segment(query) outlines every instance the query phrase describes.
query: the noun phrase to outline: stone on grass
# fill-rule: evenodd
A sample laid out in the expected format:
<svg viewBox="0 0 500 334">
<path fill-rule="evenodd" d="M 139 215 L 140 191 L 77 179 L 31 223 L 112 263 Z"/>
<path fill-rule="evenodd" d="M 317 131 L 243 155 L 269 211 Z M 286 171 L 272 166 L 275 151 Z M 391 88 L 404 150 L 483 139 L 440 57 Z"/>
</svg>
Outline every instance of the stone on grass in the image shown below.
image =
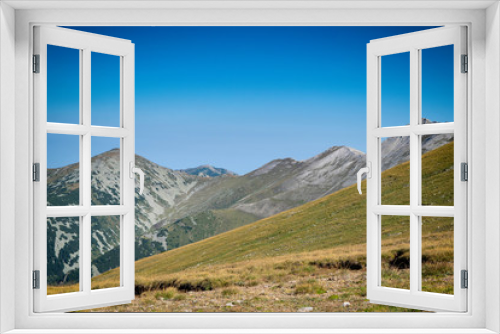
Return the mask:
<svg viewBox="0 0 500 334">
<path fill-rule="evenodd" d="M 311 312 L 313 311 L 313 307 L 303 307 L 299 309 L 298 312 Z"/>
</svg>

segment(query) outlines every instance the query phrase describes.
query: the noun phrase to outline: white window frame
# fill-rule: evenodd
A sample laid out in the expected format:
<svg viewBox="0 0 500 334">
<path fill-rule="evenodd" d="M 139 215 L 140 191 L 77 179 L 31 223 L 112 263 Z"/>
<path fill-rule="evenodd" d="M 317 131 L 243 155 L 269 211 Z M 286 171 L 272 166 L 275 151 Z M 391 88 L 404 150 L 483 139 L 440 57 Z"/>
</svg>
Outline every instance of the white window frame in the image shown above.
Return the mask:
<svg viewBox="0 0 500 334">
<path fill-rule="evenodd" d="M 500 332 L 500 264 L 499 257 L 500 231 L 498 224 L 500 217 L 500 143 L 498 110 L 500 106 L 500 14 L 497 1 L 441 1 L 425 2 L 407 1 L 389 2 L 381 1 L 359 2 L 338 1 L 326 2 L 239 2 L 223 3 L 215 1 L 201 3 L 110 1 L 53 2 L 47 1 L 19 1 L 11 0 L 0 4 L 0 97 L 0 217 L 2 221 L 0 228 L 0 295 L 0 330 L 17 329 L 12 333 L 37 333 L 39 329 L 53 329 L 49 332 L 77 333 L 76 329 L 88 329 L 87 333 L 122 332 L 133 333 L 155 328 L 160 332 L 179 332 L 181 328 L 193 330 L 187 332 L 249 332 L 286 332 L 415 333 L 415 328 L 424 333 L 483 333 Z M 34 314 L 31 285 L 32 205 L 32 184 L 30 180 L 32 149 L 32 78 L 30 68 L 32 49 L 32 27 L 37 24 L 81 25 L 352 25 L 430 25 L 464 24 L 468 26 L 469 38 L 470 74 L 468 78 L 469 139 L 470 169 L 468 221 L 470 241 L 468 245 L 470 279 L 468 292 L 469 310 L 465 313 L 405 314 L 156 314 Z M 487 267 L 484 259 L 486 254 L 490 255 Z M 10 199 L 14 188 L 15 200 Z M 141 9 L 123 9 L 128 6 Z M 15 148 L 11 145 L 15 135 Z"/>
<path fill-rule="evenodd" d="M 462 312 L 467 310 L 467 290 L 461 287 L 461 270 L 467 270 L 467 220 L 467 182 L 461 181 L 461 163 L 467 163 L 467 130 L 466 126 L 467 104 L 467 73 L 462 73 L 462 55 L 467 55 L 466 27 L 457 25 L 432 29 L 373 40 L 367 45 L 367 164 L 372 170 L 367 183 L 367 298 L 373 303 L 429 310 L 453 311 Z M 450 295 L 422 291 L 422 217 L 451 217 L 454 221 L 454 261 L 454 293 Z M 422 89 L 421 72 L 422 50 L 447 45 L 453 45 L 453 55 L 451 59 L 453 63 L 454 118 L 452 122 L 429 124 L 422 124 Z M 454 190 L 454 202 L 452 206 L 422 206 L 422 187 L 421 164 L 422 158 L 421 135 L 446 134 L 454 134 L 454 174 L 453 178 Z M 409 217 L 410 265 L 409 289 L 398 289 L 381 285 L 382 265 L 382 218 L 389 215 Z M 408 111 L 410 123 L 405 125 L 386 127 L 382 126 L 382 57 L 409 52 L 409 94 L 410 106 Z M 382 165 L 381 142 L 383 138 L 405 136 L 410 138 L 409 205 L 382 205 Z"/>
<path fill-rule="evenodd" d="M 39 181 L 33 184 L 34 216 L 34 269 L 39 271 L 39 288 L 34 290 L 34 312 L 71 311 L 127 303 L 134 299 L 135 257 L 135 184 L 131 170 L 135 164 L 134 71 L 134 44 L 127 40 L 104 36 L 57 27 L 34 26 L 34 53 L 39 56 L 39 72 L 33 76 L 34 90 L 34 162 L 39 164 Z M 79 124 L 72 124 L 47 122 L 47 44 L 78 50 L 80 70 Z M 79 291 L 70 293 L 47 295 L 47 218 L 74 217 L 79 218 Z M 47 134 L 59 134 L 79 136 L 79 176 L 80 184 L 79 205 L 65 206 L 47 206 Z M 92 239 L 91 217 L 118 216 L 120 236 L 120 286 L 111 288 L 91 290 L 92 250 L 91 240 Z M 92 51 L 119 57 L 119 88 L 120 92 L 119 127 L 112 127 L 92 125 L 91 96 L 91 65 Z M 92 205 L 91 200 L 91 140 L 96 137 L 117 138 L 120 142 L 120 182 L 119 186 L 120 198 L 120 205 Z"/>
</svg>

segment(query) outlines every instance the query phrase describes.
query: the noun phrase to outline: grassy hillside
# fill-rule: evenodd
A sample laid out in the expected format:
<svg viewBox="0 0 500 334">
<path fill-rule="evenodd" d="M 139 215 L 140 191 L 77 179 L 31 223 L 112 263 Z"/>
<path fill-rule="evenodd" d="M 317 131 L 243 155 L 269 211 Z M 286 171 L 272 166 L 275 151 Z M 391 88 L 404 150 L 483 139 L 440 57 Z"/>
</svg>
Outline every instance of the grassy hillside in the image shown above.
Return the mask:
<svg viewBox="0 0 500 334">
<path fill-rule="evenodd" d="M 259 218 L 251 214 L 232 209 L 226 209 L 222 210 L 211 210 L 200 213 L 194 216 L 189 216 L 181 219 L 163 228 L 166 232 L 168 249 L 172 250 L 188 244 L 208 238 L 250 223 L 255 222 Z"/>
<path fill-rule="evenodd" d="M 139 296 L 132 304 L 93 310 L 119 312 L 172 312 L 255 311 L 292 312 L 300 310 L 329 311 L 409 311 L 402 309 L 370 304 L 366 299 L 366 202 L 365 195 L 358 195 L 355 185 L 301 206 L 199 242 L 136 261 L 136 291 Z M 448 218 L 424 218 L 422 230 L 423 291 L 453 293 L 453 220 Z M 409 288 L 409 233 L 407 217 L 385 216 L 382 220 L 383 267 L 382 280 L 384 286 Z M 422 163 L 422 195 L 425 204 L 440 205 L 453 205 L 453 142 L 423 155 Z M 407 204 L 409 177 L 409 163 L 404 163 L 384 172 L 382 176 L 383 197 L 386 204 Z M 115 269 L 93 278 L 93 288 L 104 288 L 117 285 L 119 270 Z M 59 288 L 51 288 L 60 292 Z"/>
<path fill-rule="evenodd" d="M 285 260 L 305 258 L 312 262 L 311 256 L 326 256 L 316 261 L 324 261 L 331 266 L 342 266 L 342 262 L 359 263 L 363 268 L 365 259 L 364 246 L 366 239 L 366 201 L 364 195 L 359 195 L 354 185 L 328 196 L 276 215 L 196 243 L 140 260 L 136 262 L 136 284 L 143 289 L 171 286 L 181 287 L 181 281 L 196 288 L 210 287 L 213 283 L 207 283 L 205 274 L 213 273 L 217 268 L 241 262 L 267 261 L 271 258 Z M 424 155 L 422 161 L 422 181 L 423 185 L 422 196 L 430 205 L 451 205 L 453 200 L 453 142 Z M 451 247 L 453 228 L 452 220 L 445 218 L 428 218 L 424 226 L 424 255 L 428 263 L 448 261 L 453 252 Z M 408 230 L 403 226 L 405 218 L 394 216 L 383 217 L 383 227 L 384 259 L 389 263 L 397 258 L 398 264 L 408 262 Z M 409 175 L 409 163 L 404 163 L 383 173 L 382 180 L 385 203 L 392 204 L 406 204 L 407 200 L 404 195 L 408 193 Z M 105 287 L 108 283 L 117 279 L 117 270 L 112 270 L 94 279 L 96 286 Z"/>
</svg>

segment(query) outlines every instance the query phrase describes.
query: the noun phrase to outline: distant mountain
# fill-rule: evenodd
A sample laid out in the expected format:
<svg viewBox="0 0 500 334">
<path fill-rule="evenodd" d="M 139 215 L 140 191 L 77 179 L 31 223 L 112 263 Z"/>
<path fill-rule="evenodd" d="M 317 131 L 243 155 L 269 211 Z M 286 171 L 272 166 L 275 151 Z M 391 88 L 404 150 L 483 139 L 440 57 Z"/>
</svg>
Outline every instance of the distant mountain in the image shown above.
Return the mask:
<svg viewBox="0 0 500 334">
<path fill-rule="evenodd" d="M 237 175 L 237 174 L 233 172 L 223 168 L 220 168 L 214 167 L 210 165 L 202 165 L 194 168 L 182 169 L 178 171 L 191 175 L 203 177 L 214 177 L 226 175 L 233 176 Z"/>
<path fill-rule="evenodd" d="M 140 156 L 136 156 L 136 165 L 146 173 L 144 195 L 136 195 L 136 259 L 138 259 L 189 244 L 301 205 L 335 192 L 356 182 L 356 172 L 366 164 L 366 157 L 363 152 L 344 146 L 335 146 L 309 159 L 300 162 L 291 158 L 276 159 L 247 174 L 240 176 L 223 169 L 210 166 L 202 166 L 188 170 L 178 171 L 160 166 Z M 48 226 L 48 256 L 52 264 L 49 284 L 54 284 L 73 280 L 77 275 L 78 244 L 77 231 L 70 220 L 50 219 Z M 111 150 L 92 158 L 92 204 L 97 205 L 119 204 L 119 150 Z M 95 217 L 92 222 L 93 264 L 93 276 L 117 266 L 110 258 L 115 258 L 119 248 L 117 236 L 119 225 L 105 217 Z M 78 163 L 60 168 L 48 170 L 47 205 L 78 205 L 79 179 Z M 409 138 L 395 137 L 384 140 L 381 145 L 383 170 L 409 160 Z M 426 152 L 454 140 L 452 135 L 433 135 L 423 137 L 422 149 Z"/>
<path fill-rule="evenodd" d="M 209 210 L 231 208 L 263 218 L 323 196 L 353 183 L 357 170 L 365 164 L 365 156 L 362 152 L 343 146 L 336 146 L 310 159 L 303 161 L 299 161 L 289 158 L 274 160 L 256 170 L 242 176 L 221 179 L 207 183 L 207 186 L 192 194 L 188 201 L 181 202 L 176 208 L 176 213 L 182 216 L 188 216 Z"/>
<path fill-rule="evenodd" d="M 385 170 L 393 167 L 401 163 L 409 160 L 410 148 L 410 137 L 406 136 L 407 137 L 390 137 L 383 141 L 381 146 L 382 160 L 382 169 Z M 421 142 L 422 154 L 424 154 L 454 140 L 454 134 L 441 134 L 439 135 L 430 135 L 422 136 Z M 422 121 L 423 124 L 437 123 L 424 118 Z"/>
<path fill-rule="evenodd" d="M 136 204 L 135 230 L 136 234 L 136 255 L 137 259 L 167 250 L 167 244 L 166 235 L 159 233 L 155 226 L 160 221 L 165 218 L 165 210 L 174 207 L 180 201 L 186 197 L 197 187 L 203 185 L 204 179 L 162 167 L 136 154 L 136 165 L 145 172 L 145 187 L 143 195 L 135 194 Z M 55 219 L 50 218 L 47 226 L 48 238 L 48 257 L 54 265 L 49 267 L 50 277 L 49 282 L 56 283 L 78 277 L 78 246 L 77 233 L 72 231 L 75 227 L 71 219 L 59 218 Z M 115 205 L 120 203 L 119 169 L 120 152 L 116 149 L 92 157 L 92 205 Z M 110 269 L 114 263 L 108 258 L 116 258 L 114 254 L 118 248 L 119 225 L 115 223 L 106 217 L 93 217 L 92 224 L 92 251 L 93 265 L 92 272 L 94 276 Z M 79 167 L 77 163 L 60 168 L 47 170 L 47 205 L 54 206 L 79 205 Z M 64 257 L 63 264 L 56 264 Z"/>
<path fill-rule="evenodd" d="M 241 280 L 248 280 L 248 268 L 256 268 L 254 276 L 269 275 L 264 269 L 270 264 L 281 269 L 288 265 L 294 268 L 302 259 L 309 266 L 317 266 L 321 268 L 346 269 L 355 264 L 360 269 L 366 265 L 366 195 L 361 196 L 354 185 L 309 203 L 199 242 L 141 260 L 136 262 L 136 290 L 145 291 L 173 286 L 183 290 L 182 285 L 201 290 L 222 276 L 225 284 L 238 286 L 239 292 L 244 295 L 245 286 Z M 435 205 L 453 205 L 453 171 L 454 145 L 450 143 L 422 156 L 422 183 L 433 186 L 422 188 L 422 195 Z M 438 227 L 432 229 L 432 238 L 427 234 L 426 243 L 433 246 L 424 249 L 426 265 L 453 263 L 453 249 L 446 240 L 453 236 L 453 219 L 437 218 Z M 388 265 L 399 266 L 402 261 L 409 261 L 409 245 L 394 241 L 401 236 L 401 218 L 397 216 L 387 216 L 384 225 L 384 243 L 382 260 Z M 400 196 L 400 190 L 405 187 L 407 180 L 399 176 L 406 174 L 410 166 L 406 163 L 382 172 L 382 183 L 391 185 L 383 190 L 383 196 L 389 196 L 392 204 L 401 206 L 406 200 Z M 114 286 L 119 280 L 119 270 L 113 270 L 96 278 L 96 284 L 102 286 Z M 443 287 L 443 275 L 438 274 L 450 269 L 444 266 L 426 273 L 427 284 L 431 284 L 430 276 Z M 296 275 L 303 275 L 296 269 Z M 269 280 L 263 279 L 266 285 Z"/>
<path fill-rule="evenodd" d="M 366 156 L 363 152 L 344 146 L 335 146 L 309 159 L 302 161 L 297 161 L 291 158 L 276 159 L 245 175 L 229 178 L 224 178 L 207 182 L 205 187 L 200 188 L 186 200 L 179 203 L 171 214 L 170 218 L 177 218 L 193 216 L 205 211 L 231 208 L 254 215 L 259 218 L 264 218 L 324 196 L 355 183 L 357 171 L 366 165 Z M 393 137 L 385 140 L 381 143 L 382 159 L 382 171 L 409 160 L 409 137 Z M 448 143 L 453 140 L 453 135 L 448 134 L 423 136 L 422 147 L 423 153 Z"/>
</svg>

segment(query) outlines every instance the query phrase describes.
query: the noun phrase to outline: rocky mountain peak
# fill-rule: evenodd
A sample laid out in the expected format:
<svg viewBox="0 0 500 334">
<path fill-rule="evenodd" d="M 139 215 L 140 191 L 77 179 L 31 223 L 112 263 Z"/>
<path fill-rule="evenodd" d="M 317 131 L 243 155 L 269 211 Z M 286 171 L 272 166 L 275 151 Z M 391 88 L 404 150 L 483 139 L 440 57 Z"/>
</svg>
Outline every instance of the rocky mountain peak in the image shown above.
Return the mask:
<svg viewBox="0 0 500 334">
<path fill-rule="evenodd" d="M 180 171 L 190 175 L 202 177 L 215 177 L 228 175 L 226 176 L 232 176 L 237 175 L 237 174 L 229 170 L 222 168 L 215 167 L 211 165 L 207 164 L 203 165 L 201 165 L 197 167 L 178 170 Z"/>
<path fill-rule="evenodd" d="M 276 159 L 269 162 L 255 170 L 247 174 L 247 175 L 252 176 L 258 176 L 271 173 L 274 173 L 280 170 L 284 169 L 288 169 L 295 165 L 299 162 L 291 158 L 285 158 L 281 159 Z"/>
<path fill-rule="evenodd" d="M 174 170 L 163 167 L 141 156 L 136 156 L 136 165 L 145 172 L 145 189 L 142 195 L 136 194 L 136 259 L 181 246 L 283 211 L 322 197 L 355 183 L 358 170 L 366 165 L 366 153 L 346 146 L 332 146 L 323 152 L 301 162 L 291 158 L 276 159 L 245 175 L 238 176 L 229 170 L 208 165 L 181 170 Z M 114 149 L 92 157 L 92 205 L 106 205 L 119 203 L 120 196 L 119 149 Z M 47 205 L 78 205 L 80 176 L 78 171 L 79 163 L 48 170 Z M 74 271 L 71 260 L 78 256 L 76 243 L 71 243 L 71 239 L 64 231 L 69 223 L 54 221 L 48 234 L 48 250 L 51 257 L 61 259 L 65 266 L 52 268 L 54 282 L 59 282 Z M 383 170 L 409 160 L 409 137 L 391 137 L 381 143 Z M 115 237 L 118 233 L 115 226 L 104 218 L 95 222 L 97 234 L 92 235 L 92 241 L 100 246 L 94 255 L 107 259 L 109 252 L 117 252 Z M 422 153 L 453 141 L 453 134 L 422 136 Z M 92 270 L 96 275 L 113 267 L 103 261 Z M 423 124 L 435 123 L 424 118 Z M 64 253 L 70 258 L 61 258 Z"/>
</svg>

